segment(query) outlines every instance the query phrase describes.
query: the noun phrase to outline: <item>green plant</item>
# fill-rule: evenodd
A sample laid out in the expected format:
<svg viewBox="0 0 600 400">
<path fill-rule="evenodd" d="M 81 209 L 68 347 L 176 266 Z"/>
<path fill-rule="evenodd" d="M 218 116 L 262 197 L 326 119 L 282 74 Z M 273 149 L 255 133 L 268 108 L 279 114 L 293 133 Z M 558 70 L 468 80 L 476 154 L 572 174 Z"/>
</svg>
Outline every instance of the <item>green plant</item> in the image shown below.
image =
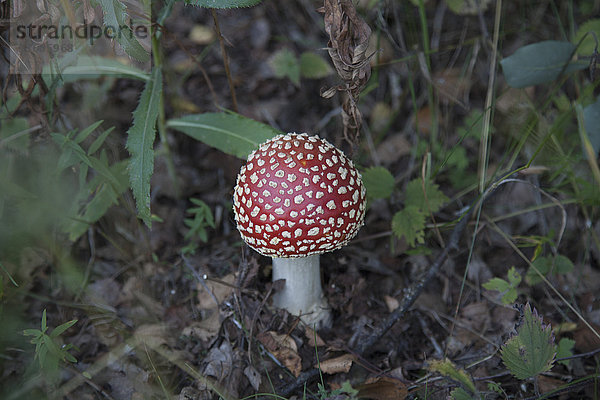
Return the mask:
<svg viewBox="0 0 600 400">
<path fill-rule="evenodd" d="M 192 198 L 189 200 L 197 207 L 191 207 L 187 209 L 187 213 L 192 215 L 194 217 L 184 219 L 185 225 L 189 228 L 188 232 L 184 235 L 184 239 L 188 241 L 188 243 L 182 250 L 182 254 L 192 253 L 197 249 L 198 245 L 196 239 L 206 242 L 208 240 L 206 227 L 215 228 L 214 218 L 210 207 L 200 199 Z"/>
<path fill-rule="evenodd" d="M 323 57 L 313 52 L 308 51 L 304 52 L 298 58 L 293 51 L 288 48 L 283 48 L 272 55 L 269 63 L 274 72 L 275 76 L 279 78 L 287 78 L 298 87 L 300 84 L 300 78 L 317 79 L 323 78 L 333 73 L 332 68 Z"/>
<path fill-rule="evenodd" d="M 405 192 L 405 197 L 404 208 L 394 214 L 392 221 L 392 229 L 395 235 L 399 238 L 404 238 L 409 245 L 413 247 L 417 244 L 423 244 L 425 235 L 425 224 L 428 216 L 438 211 L 448 199 L 434 182 L 429 179 L 424 181 L 420 179 L 414 179 L 407 184 Z"/>
<path fill-rule="evenodd" d="M 503 362 L 513 375 L 517 378 L 523 380 L 536 377 L 540 374 L 549 370 L 553 367 L 557 349 L 553 332 L 550 324 L 544 324 L 542 317 L 527 303 L 523 309 L 523 313 L 517 325 L 516 332 L 504 345 L 500 351 Z"/>
<path fill-rule="evenodd" d="M 512 266 L 507 273 L 507 280 L 502 279 L 496 277 L 491 279 L 487 282 L 482 285 L 486 290 L 492 290 L 500 292 L 502 296 L 501 299 L 502 303 L 506 305 L 513 303 L 516 299 L 518 295 L 517 288 L 520 283 L 522 279 L 521 275 L 517 272 L 514 266 Z"/>
<path fill-rule="evenodd" d="M 542 282 L 542 276 L 559 275 L 565 275 L 573 270 L 574 266 L 570 259 L 563 255 L 558 255 L 554 257 L 541 256 L 535 259 L 532 264 L 528 269 L 525 278 L 526 282 L 530 285 L 535 285 Z"/>
<path fill-rule="evenodd" d="M 46 314 L 46 310 L 44 309 L 41 320 L 41 329 L 27 329 L 22 332 L 22 335 L 32 337 L 30 343 L 35 345 L 35 357 L 38 361 L 40 370 L 45 377 L 52 383 L 58 379 L 59 365 L 62 362 L 77 363 L 76 359 L 69 351 L 74 348 L 72 344 L 61 344 L 60 337 L 65 331 L 77 323 L 77 319 L 66 322 L 53 329 L 51 333 L 47 334 L 48 328 Z"/>
</svg>

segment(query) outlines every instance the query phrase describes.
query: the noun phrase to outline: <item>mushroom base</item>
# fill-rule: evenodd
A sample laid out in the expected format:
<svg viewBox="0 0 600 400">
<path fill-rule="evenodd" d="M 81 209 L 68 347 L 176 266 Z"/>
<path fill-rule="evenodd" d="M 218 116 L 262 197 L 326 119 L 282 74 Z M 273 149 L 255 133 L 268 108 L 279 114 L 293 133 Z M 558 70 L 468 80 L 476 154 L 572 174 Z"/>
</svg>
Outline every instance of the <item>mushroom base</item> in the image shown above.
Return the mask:
<svg viewBox="0 0 600 400">
<path fill-rule="evenodd" d="M 273 296 L 273 305 L 279 308 L 285 309 L 293 315 L 299 315 L 304 323 L 312 327 L 323 328 L 331 326 L 331 313 L 330 308 L 322 292 L 319 262 L 319 255 L 296 258 L 273 258 L 273 281 L 285 279 L 285 287 Z"/>
</svg>

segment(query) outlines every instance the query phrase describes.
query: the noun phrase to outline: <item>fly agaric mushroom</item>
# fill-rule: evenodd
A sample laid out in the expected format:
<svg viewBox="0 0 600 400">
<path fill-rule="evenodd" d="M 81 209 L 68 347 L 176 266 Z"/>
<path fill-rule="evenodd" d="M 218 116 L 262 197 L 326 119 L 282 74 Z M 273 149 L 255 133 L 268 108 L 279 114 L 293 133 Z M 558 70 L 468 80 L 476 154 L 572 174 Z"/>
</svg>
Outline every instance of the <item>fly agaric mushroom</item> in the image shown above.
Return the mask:
<svg viewBox="0 0 600 400">
<path fill-rule="evenodd" d="M 246 165 L 241 168 L 234 192 L 234 212 L 238 230 L 246 243 L 262 255 L 272 257 L 273 281 L 285 279 L 284 289 L 274 295 L 274 306 L 288 310 L 292 315 L 300 315 L 304 323 L 321 327 L 329 326 L 331 322 L 331 312 L 322 292 L 319 264 L 319 254 L 343 247 L 354 237 L 363 223 L 365 214 L 365 190 L 360 174 L 349 159 L 339 150 L 324 139 L 306 134 L 289 133 L 272 138 L 263 144 L 249 156 Z"/>
</svg>

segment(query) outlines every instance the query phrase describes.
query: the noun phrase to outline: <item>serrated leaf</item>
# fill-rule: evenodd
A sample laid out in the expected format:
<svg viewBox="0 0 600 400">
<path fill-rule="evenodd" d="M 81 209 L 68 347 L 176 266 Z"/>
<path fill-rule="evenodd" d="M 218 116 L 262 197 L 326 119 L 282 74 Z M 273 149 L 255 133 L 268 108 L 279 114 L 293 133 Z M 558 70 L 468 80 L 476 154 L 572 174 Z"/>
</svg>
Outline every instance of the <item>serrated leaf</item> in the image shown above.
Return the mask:
<svg viewBox="0 0 600 400">
<path fill-rule="evenodd" d="M 509 281 L 511 286 L 515 287 L 519 285 L 522 279 L 521 275 L 517 272 L 515 267 L 513 265 L 509 270 L 507 274 L 508 280 Z"/>
<path fill-rule="evenodd" d="M 575 48 L 572 43 L 563 41 L 555 41 L 549 40 L 528 45 L 520 48 L 514 53 L 500 62 L 508 85 L 512 87 L 519 88 L 555 81 L 563 71 L 567 74 L 574 71 L 587 68 L 587 63 L 579 61 L 571 61 Z"/>
<path fill-rule="evenodd" d="M 572 350 L 575 344 L 575 340 L 568 338 L 561 338 L 558 344 L 556 358 L 561 359 L 559 358 L 564 358 L 573 356 Z M 563 360 L 558 362 L 564 365 L 568 366 L 571 360 Z"/>
<path fill-rule="evenodd" d="M 583 41 L 577 50 L 578 54 L 585 56 L 591 56 L 596 46 L 596 42 L 592 33 L 595 33 L 595 37 L 600 37 L 600 19 L 592 19 L 581 24 L 575 36 L 574 41 L 575 44 L 579 44 L 580 40 L 583 39 Z"/>
<path fill-rule="evenodd" d="M 394 214 L 392 221 L 392 230 L 398 238 L 405 238 L 406 242 L 412 247 L 417 243 L 421 244 L 424 243 L 424 232 L 426 217 L 416 206 L 409 206 Z"/>
<path fill-rule="evenodd" d="M 300 57 L 300 75 L 305 78 L 316 79 L 323 78 L 331 74 L 332 74 L 333 70 L 329 63 L 324 58 L 317 54 L 312 52 L 303 52 Z"/>
<path fill-rule="evenodd" d="M 365 186 L 368 197 L 374 199 L 387 198 L 392 194 L 395 184 L 394 176 L 384 167 L 372 167 L 361 172 L 363 182 Z"/>
<path fill-rule="evenodd" d="M 297 87 L 300 83 L 300 64 L 295 54 L 289 48 L 284 48 L 274 53 L 272 57 L 269 60 L 269 64 L 273 70 L 274 74 L 277 78 L 289 78 Z"/>
<path fill-rule="evenodd" d="M 137 40 L 133 32 L 127 23 L 128 21 L 128 16 L 126 12 L 127 7 L 120 0 L 97 0 L 102 8 L 104 16 L 104 24 L 105 28 L 120 29 L 120 31 L 113 34 L 125 52 L 130 56 L 141 62 L 147 62 L 150 58 L 149 54 L 141 45 Z"/>
<path fill-rule="evenodd" d="M 556 351 L 556 346 L 552 330 L 550 324 L 544 324 L 542 318 L 534 308 L 533 312 L 528 302 L 524 309 L 521 325 L 517 329 L 517 334 L 510 338 L 501 349 L 501 356 L 504 364 L 516 378 L 523 380 L 533 377 L 552 368 L 554 362 Z"/>
<path fill-rule="evenodd" d="M 590 104 L 583 109 L 583 113 L 584 125 L 587 136 L 595 154 L 597 155 L 600 151 L 600 97 L 598 97 L 594 103 Z M 584 156 L 586 153 L 584 150 Z"/>
<path fill-rule="evenodd" d="M 431 361 L 428 368 L 430 371 L 439 373 L 442 375 L 460 383 L 460 384 L 468 389 L 472 393 L 477 393 L 475 386 L 470 376 L 462 369 L 456 366 L 453 362 L 446 358 L 447 359 L 441 360 L 435 360 Z"/>
<path fill-rule="evenodd" d="M 487 282 L 482 285 L 485 289 L 497 291 L 502 293 L 509 290 L 512 286 L 505 280 L 500 278 L 494 277 Z"/>
<path fill-rule="evenodd" d="M 160 68 L 153 68 L 152 77 L 146 84 L 138 105 L 133 114 L 133 124 L 127 133 L 128 137 L 126 147 L 130 154 L 129 175 L 130 183 L 136 202 L 138 215 L 148 227 L 151 227 L 150 198 L 150 180 L 154 166 L 154 152 L 153 145 L 155 137 L 155 126 L 159 111 L 159 101 L 162 90 L 162 74 Z"/>
<path fill-rule="evenodd" d="M 225 9 L 234 8 L 251 7 L 260 4 L 263 0 L 185 0 L 186 4 L 207 8 L 212 8 Z"/>
<path fill-rule="evenodd" d="M 109 167 L 108 171 L 113 178 L 110 182 L 104 179 L 103 175 L 98 175 L 88 183 L 86 185 L 83 194 L 86 198 L 92 195 L 94 196 L 77 211 L 70 219 L 65 222 L 63 229 L 69 236 L 69 240 L 74 241 L 87 231 L 90 225 L 98 221 L 107 211 L 111 206 L 118 203 L 118 198 L 122 193 L 126 191 L 128 182 L 127 169 L 127 161 L 122 161 Z M 112 182 L 117 182 L 116 187 Z"/>
<path fill-rule="evenodd" d="M 190 136 L 195 139 L 224 152 L 245 160 L 251 152 L 255 150 L 258 146 L 281 132 L 278 131 L 267 125 L 234 113 L 206 113 L 200 114 L 190 115 L 168 121 L 167 126 L 182 132 Z"/>
<path fill-rule="evenodd" d="M 422 179 L 415 179 L 410 182 L 407 185 L 405 193 L 405 205 L 417 207 L 420 210 L 425 213 L 434 213 L 438 211 L 444 203 L 448 201 L 448 198 L 439 190 L 439 186 L 430 180 L 426 180 L 424 185 Z"/>
</svg>

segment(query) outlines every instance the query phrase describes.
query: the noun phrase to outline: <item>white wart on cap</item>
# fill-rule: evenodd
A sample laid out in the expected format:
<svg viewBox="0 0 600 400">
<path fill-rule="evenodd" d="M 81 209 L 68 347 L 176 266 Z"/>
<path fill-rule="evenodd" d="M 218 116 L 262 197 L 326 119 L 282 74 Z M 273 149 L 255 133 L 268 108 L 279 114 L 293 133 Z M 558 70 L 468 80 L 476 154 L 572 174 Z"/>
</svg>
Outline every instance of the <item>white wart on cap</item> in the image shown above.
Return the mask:
<svg viewBox="0 0 600 400">
<path fill-rule="evenodd" d="M 354 237 L 364 222 L 365 210 L 365 190 L 360 174 L 349 159 L 339 150 L 322 138 L 305 134 L 290 133 L 285 135 L 279 135 L 264 143 L 248 157 L 247 163 L 240 171 L 234 193 L 234 212 L 238 229 L 247 244 L 263 255 L 280 258 L 309 256 L 335 250 L 343 246 Z"/>
</svg>

